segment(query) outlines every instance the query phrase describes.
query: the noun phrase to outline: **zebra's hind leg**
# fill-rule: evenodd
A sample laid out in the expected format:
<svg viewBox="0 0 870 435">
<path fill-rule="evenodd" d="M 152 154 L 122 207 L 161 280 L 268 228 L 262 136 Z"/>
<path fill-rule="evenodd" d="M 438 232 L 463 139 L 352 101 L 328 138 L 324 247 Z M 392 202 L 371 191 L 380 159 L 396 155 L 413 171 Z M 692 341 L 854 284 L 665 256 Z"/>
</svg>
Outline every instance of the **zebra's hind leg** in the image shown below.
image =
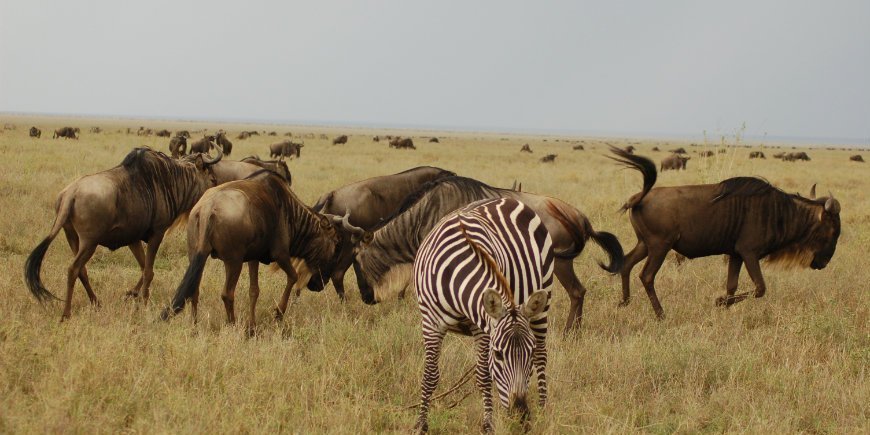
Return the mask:
<svg viewBox="0 0 870 435">
<path fill-rule="evenodd" d="M 415 427 L 415 432 L 420 433 L 424 433 L 428 432 L 428 414 L 431 397 L 440 379 L 439 362 L 441 348 L 445 332 L 436 326 L 428 327 L 424 322 L 423 333 L 423 338 L 425 350 L 425 356 L 424 371 L 421 386 L 421 398 L 419 415 Z"/>
<path fill-rule="evenodd" d="M 484 413 L 482 431 L 484 433 L 493 433 L 492 416 L 491 376 L 489 366 L 490 337 L 482 331 L 477 331 L 474 337 L 477 351 L 476 378 L 476 384 L 481 393 L 483 401 Z"/>
</svg>

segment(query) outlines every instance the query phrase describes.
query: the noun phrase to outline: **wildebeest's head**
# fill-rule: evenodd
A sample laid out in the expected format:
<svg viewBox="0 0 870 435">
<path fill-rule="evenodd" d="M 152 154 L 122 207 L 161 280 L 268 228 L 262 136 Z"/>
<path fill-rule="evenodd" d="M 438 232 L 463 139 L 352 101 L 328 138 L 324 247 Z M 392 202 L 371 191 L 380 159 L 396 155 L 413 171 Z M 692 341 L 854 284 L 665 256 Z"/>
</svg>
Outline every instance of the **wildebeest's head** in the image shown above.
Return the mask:
<svg viewBox="0 0 870 435">
<path fill-rule="evenodd" d="M 319 265 L 311 269 L 312 275 L 307 284 L 309 290 L 317 292 L 322 291 L 329 279 L 336 265 L 340 251 L 339 246 L 341 242 L 341 232 L 335 227 L 341 227 L 349 233 L 356 234 L 364 232 L 361 228 L 354 226 L 349 223 L 350 214 L 348 212 L 344 217 L 326 214 L 322 215 L 321 226 L 329 237 L 319 241 L 324 245 L 317 248 L 323 252 L 327 258 Z"/>
<path fill-rule="evenodd" d="M 813 227 L 807 241 L 806 246 L 812 253 L 812 261 L 809 263 L 811 268 L 817 270 L 825 268 L 830 261 L 834 254 L 841 230 L 840 214 L 840 204 L 830 192 L 828 197 L 817 200 L 818 204 L 823 204 L 823 208 L 818 213 L 818 221 Z M 815 197 L 815 184 L 811 191 L 811 197 Z"/>
</svg>

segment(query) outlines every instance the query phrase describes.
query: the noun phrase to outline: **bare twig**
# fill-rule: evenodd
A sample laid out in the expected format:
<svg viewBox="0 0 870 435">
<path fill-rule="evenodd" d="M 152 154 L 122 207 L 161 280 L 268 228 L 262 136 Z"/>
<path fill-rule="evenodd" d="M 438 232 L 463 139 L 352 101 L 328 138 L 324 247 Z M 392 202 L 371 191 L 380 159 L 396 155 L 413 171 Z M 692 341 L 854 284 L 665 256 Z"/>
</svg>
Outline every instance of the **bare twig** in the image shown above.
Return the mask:
<svg viewBox="0 0 870 435">
<path fill-rule="evenodd" d="M 459 389 L 463 385 L 469 381 L 472 377 L 471 374 L 475 368 L 473 367 L 469 369 L 462 375 L 457 383 L 446 391 L 435 396 L 430 399 L 430 401 L 437 400 L 443 398 Z M 403 409 L 411 409 L 419 407 L 421 405 L 419 403 L 403 407 Z M 451 408 L 463 400 L 470 392 L 456 402 L 452 404 Z"/>
</svg>

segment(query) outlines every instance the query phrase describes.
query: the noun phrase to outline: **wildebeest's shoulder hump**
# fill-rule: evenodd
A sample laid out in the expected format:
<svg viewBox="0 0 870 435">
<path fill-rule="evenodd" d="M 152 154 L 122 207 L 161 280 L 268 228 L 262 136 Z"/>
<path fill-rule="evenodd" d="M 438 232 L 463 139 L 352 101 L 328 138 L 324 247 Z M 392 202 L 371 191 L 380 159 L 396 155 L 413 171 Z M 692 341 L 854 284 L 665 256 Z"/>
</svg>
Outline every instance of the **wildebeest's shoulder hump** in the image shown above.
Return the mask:
<svg viewBox="0 0 870 435">
<path fill-rule="evenodd" d="M 785 194 L 765 180 L 757 177 L 735 177 L 723 181 L 719 183 L 719 188 L 717 196 L 712 200 L 715 202 L 730 197 L 734 197 L 738 196 L 747 197 L 763 195 L 773 192 L 780 194 Z"/>
</svg>

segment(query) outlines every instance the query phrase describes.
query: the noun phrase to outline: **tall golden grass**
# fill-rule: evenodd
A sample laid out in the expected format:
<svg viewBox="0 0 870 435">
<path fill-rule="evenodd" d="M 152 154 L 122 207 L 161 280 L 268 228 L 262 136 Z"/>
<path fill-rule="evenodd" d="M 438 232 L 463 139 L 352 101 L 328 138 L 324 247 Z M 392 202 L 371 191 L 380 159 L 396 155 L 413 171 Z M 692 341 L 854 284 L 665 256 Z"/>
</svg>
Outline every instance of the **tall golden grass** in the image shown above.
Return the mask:
<svg viewBox="0 0 870 435">
<path fill-rule="evenodd" d="M 0 294 L 0 433 L 90 432 L 407 432 L 413 426 L 422 368 L 420 321 L 413 296 L 368 307 L 360 301 L 352 275 L 347 278 L 349 302 L 340 304 L 331 287 L 319 294 L 306 291 L 278 325 L 271 321 L 270 311 L 284 283 L 283 273 L 263 275 L 257 338 L 247 340 L 243 328 L 226 326 L 219 291 L 224 275 L 219 262 L 209 261 L 203 282 L 199 324 L 184 314 L 167 323 L 157 321 L 159 310 L 167 304 L 187 265 L 183 230 L 169 235 L 157 259 L 151 303 L 145 306 L 122 299 L 139 275 L 130 251 L 99 249 L 89 265 L 90 278 L 103 305 L 98 309 L 89 306 L 80 285 L 76 290 L 72 320 L 60 324 L 60 303 L 38 304 L 27 291 L 23 282 L 23 261 L 51 227 L 55 194 L 77 177 L 116 166 L 133 146 L 147 145 L 167 152 L 169 139 L 125 134 L 117 130 L 139 126 L 195 129 L 224 127 L 234 142 L 233 158 L 268 154 L 268 144 L 282 139 L 282 133 L 350 134 L 349 144 L 334 147 L 329 140 L 307 139 L 301 159 L 290 161 L 294 192 L 311 204 L 324 192 L 365 177 L 397 172 L 418 165 L 435 165 L 503 187 L 518 179 L 526 190 L 562 198 L 586 212 L 596 229 L 615 232 L 627 251 L 636 242 L 626 216 L 615 211 L 642 186 L 640 175 L 620 169 L 604 157 L 607 142 L 624 147 L 627 140 L 584 138 L 585 151 L 573 151 L 566 138 L 444 132 L 422 132 L 273 126 L 211 125 L 123 120 L 6 117 L 0 120 L 18 127 L 0 134 Z M 634 282 L 632 305 L 618 310 L 618 280 L 603 273 L 594 263 L 605 256 L 592 244 L 575 263 L 575 270 L 589 290 L 582 330 L 567 336 L 557 327 L 549 336 L 550 403 L 533 411 L 532 433 L 635 432 L 868 433 L 870 351 L 870 166 L 848 161 L 849 152 L 810 149 L 811 162 L 786 163 L 775 160 L 748 160 L 749 148 L 730 148 L 710 158 L 692 157 L 687 171 L 660 174 L 659 186 L 711 182 L 737 175 L 761 175 L 786 191 L 806 193 L 814 182 L 822 192 L 832 191 L 841 200 L 843 233 L 833 262 L 823 271 L 765 269 L 768 294 L 725 309 L 714 307 L 714 299 L 724 293 L 725 265 L 720 258 L 697 259 L 678 266 L 669 258 L 658 277 L 658 289 L 668 318 L 657 322 L 637 278 Z M 429 426 L 433 433 L 477 432 L 483 409 L 472 382 L 433 406 Z M 441 392 L 456 382 L 475 358 L 471 340 L 449 335 L 443 352 Z M 50 248 L 41 274 L 48 288 L 60 296 L 71 254 L 62 236 Z M 397 151 L 371 141 L 372 134 L 413 135 L 418 151 Z M 638 152 L 658 160 L 667 153 L 649 151 L 684 146 L 691 152 L 707 148 L 647 139 L 637 144 Z M 551 311 L 552 323 L 562 327 L 568 299 L 557 284 Z M 82 127 L 81 140 L 51 140 L 51 129 L 65 124 Z M 242 129 L 277 130 L 279 137 L 258 136 L 238 141 L 234 135 Z M 521 428 L 500 410 L 495 421 L 497 431 L 517 431 Z M 239 280 L 238 309 L 244 325 L 247 274 Z M 31 124 L 43 128 L 42 140 L 26 137 Z M 541 164 L 537 159 L 548 153 L 559 154 L 554 164 Z M 744 271 L 740 291 L 753 288 Z M 531 144 L 534 154 L 518 153 L 524 142 Z M 437 135 L 442 143 L 429 143 L 420 136 Z M 87 133 L 96 124 L 105 132 Z"/>
</svg>

